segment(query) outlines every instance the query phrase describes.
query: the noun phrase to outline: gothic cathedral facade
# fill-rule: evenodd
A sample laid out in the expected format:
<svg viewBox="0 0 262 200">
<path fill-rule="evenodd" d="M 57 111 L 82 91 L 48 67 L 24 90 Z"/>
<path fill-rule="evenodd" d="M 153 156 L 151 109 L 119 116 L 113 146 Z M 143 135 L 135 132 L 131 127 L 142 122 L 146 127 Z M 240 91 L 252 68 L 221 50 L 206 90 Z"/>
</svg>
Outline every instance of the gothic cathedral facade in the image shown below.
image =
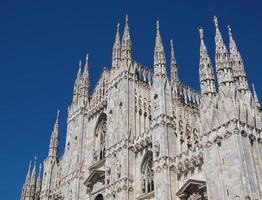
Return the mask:
<svg viewBox="0 0 262 200">
<path fill-rule="evenodd" d="M 236 44 L 230 27 L 228 27 L 229 37 L 229 50 L 225 44 L 219 28 L 218 20 L 214 16 L 215 32 L 215 70 L 213 70 L 211 59 L 204 41 L 204 28 L 199 28 L 200 40 L 200 55 L 199 68 L 200 92 L 196 91 L 187 86 L 180 81 L 172 40 L 171 43 L 170 78 L 167 74 L 167 63 L 160 33 L 159 21 L 157 22 L 153 69 L 152 71 L 134 60 L 132 54 L 132 45 L 129 29 L 128 18 L 126 17 L 124 32 L 121 40 L 118 23 L 112 54 L 112 67 L 104 70 L 91 95 L 90 91 L 88 55 L 84 65 L 80 65 L 75 82 L 72 103 L 68 108 L 67 129 L 65 147 L 62 157 L 58 157 L 59 137 L 59 111 L 51 136 L 48 155 L 43 164 L 43 170 L 36 173 L 36 163 L 31 169 L 31 163 L 22 189 L 21 200 L 156 200 L 262 200 L 262 110 L 254 86 L 250 90 L 242 58 Z"/>
</svg>

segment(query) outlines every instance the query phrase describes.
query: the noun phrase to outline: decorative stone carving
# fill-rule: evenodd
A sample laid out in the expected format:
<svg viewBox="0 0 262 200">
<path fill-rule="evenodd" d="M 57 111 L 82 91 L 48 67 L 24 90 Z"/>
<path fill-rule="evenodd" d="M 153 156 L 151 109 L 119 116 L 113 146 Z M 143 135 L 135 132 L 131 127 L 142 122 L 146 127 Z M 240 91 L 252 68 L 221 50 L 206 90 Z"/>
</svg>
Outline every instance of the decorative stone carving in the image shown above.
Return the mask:
<svg viewBox="0 0 262 200">
<path fill-rule="evenodd" d="M 155 141 L 157 142 L 154 142 L 154 152 L 157 158 L 158 156 L 159 158 L 160 150 L 160 146 L 159 142 Z"/>
<path fill-rule="evenodd" d="M 121 164 L 119 160 L 117 160 L 116 164 L 116 168 L 117 178 L 120 178 L 121 176 Z"/>
</svg>

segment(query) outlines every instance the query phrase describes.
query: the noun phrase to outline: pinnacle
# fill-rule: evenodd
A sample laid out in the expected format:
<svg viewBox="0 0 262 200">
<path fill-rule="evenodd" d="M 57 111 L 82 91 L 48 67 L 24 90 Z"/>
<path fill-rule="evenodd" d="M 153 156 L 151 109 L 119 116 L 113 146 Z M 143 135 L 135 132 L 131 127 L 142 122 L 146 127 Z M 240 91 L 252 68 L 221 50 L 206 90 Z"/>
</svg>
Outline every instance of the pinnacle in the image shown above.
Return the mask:
<svg viewBox="0 0 262 200">
<path fill-rule="evenodd" d="M 37 158 L 37 156 L 35 156 L 34 159 L 34 168 L 36 166 Z"/>
<path fill-rule="evenodd" d="M 227 26 L 228 30 L 229 36 L 232 36 L 232 30 L 230 26 L 230 25 Z"/>
<path fill-rule="evenodd" d="M 89 54 L 87 52 L 86 59 L 86 64 L 88 62 L 89 58 Z"/>
<path fill-rule="evenodd" d="M 28 173 L 28 177 L 30 174 L 32 162 L 31 159 L 29 162 Z"/>
<path fill-rule="evenodd" d="M 120 23 L 118 21 L 117 26 L 117 32 L 119 32 L 120 28 Z"/>
<path fill-rule="evenodd" d="M 204 30 L 201 26 L 198 30 L 199 30 L 200 37 L 201 41 L 204 37 Z"/>
<path fill-rule="evenodd" d="M 160 24 L 158 19 L 156 22 L 156 30 L 159 30 L 160 28 Z"/>
<path fill-rule="evenodd" d="M 216 16 L 213 17 L 214 23 L 216 28 L 218 28 L 218 20 Z"/>
<path fill-rule="evenodd" d="M 172 38 L 170 41 L 171 55 L 171 61 L 175 61 L 177 59 L 175 57 L 174 46 Z"/>
<path fill-rule="evenodd" d="M 59 120 L 60 110 L 58 109 L 57 113 L 56 122 L 60 121 Z"/>
</svg>

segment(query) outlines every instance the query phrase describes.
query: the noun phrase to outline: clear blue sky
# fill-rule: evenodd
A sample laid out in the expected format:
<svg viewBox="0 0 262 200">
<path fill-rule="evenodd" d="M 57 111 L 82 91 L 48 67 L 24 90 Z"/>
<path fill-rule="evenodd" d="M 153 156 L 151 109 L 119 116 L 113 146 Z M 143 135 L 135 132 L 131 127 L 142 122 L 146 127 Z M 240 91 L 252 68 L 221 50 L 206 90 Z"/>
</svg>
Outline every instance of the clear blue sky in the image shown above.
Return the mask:
<svg viewBox="0 0 262 200">
<path fill-rule="evenodd" d="M 183 82 L 198 89 L 199 38 L 197 27 L 202 25 L 205 29 L 206 41 L 209 51 L 214 59 L 214 28 L 212 20 L 212 15 L 217 15 L 225 40 L 228 44 L 228 37 L 226 27 L 230 23 L 238 46 L 244 60 L 249 81 L 256 84 L 258 95 L 262 100 L 262 80 L 260 79 L 262 70 L 262 22 L 262 5 L 258 1 L 221 1 L 177 1 L 173 0 L 149 1 L 124 0 L 118 1 L 86 1 L 58 1 L 48 0 L 42 1 L 30 0 L 18 1 L 0 0 L 0 89 L 1 93 L 0 104 L 0 130 L 1 134 L 0 167 L 0 189 L 1 199 L 8 200 L 14 200 L 19 198 L 21 189 L 27 170 L 29 160 L 37 155 L 42 162 L 48 151 L 49 140 L 57 109 L 61 110 L 61 144 L 63 148 L 66 129 L 67 106 L 71 103 L 74 81 L 78 67 L 79 59 L 84 59 L 86 53 L 90 52 L 91 87 L 93 88 L 103 67 L 111 65 L 111 50 L 114 39 L 116 22 L 121 22 L 123 32 L 124 15 L 128 13 L 133 44 L 134 58 L 147 66 L 152 66 L 155 34 L 155 20 L 160 19 L 161 32 L 166 51 L 169 59 L 169 41 L 172 37 L 174 41 L 180 76 Z"/>
</svg>

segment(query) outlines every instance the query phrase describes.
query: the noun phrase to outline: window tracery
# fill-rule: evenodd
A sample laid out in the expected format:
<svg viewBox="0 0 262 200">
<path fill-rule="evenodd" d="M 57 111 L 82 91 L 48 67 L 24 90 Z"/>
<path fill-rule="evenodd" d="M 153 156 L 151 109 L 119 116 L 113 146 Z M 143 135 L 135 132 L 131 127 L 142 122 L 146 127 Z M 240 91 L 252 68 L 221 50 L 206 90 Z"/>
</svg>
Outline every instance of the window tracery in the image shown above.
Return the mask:
<svg viewBox="0 0 262 200">
<path fill-rule="evenodd" d="M 150 153 L 145 156 L 147 156 L 144 161 L 142 167 L 142 193 L 148 193 L 154 191 L 154 178 L 153 161 L 153 155 L 151 151 Z"/>
<path fill-rule="evenodd" d="M 107 129 L 106 122 L 106 115 L 104 114 L 102 114 L 98 122 L 95 133 L 95 148 L 93 154 L 94 160 L 96 161 L 101 160 L 105 158 L 105 147 L 106 129 Z"/>
</svg>

